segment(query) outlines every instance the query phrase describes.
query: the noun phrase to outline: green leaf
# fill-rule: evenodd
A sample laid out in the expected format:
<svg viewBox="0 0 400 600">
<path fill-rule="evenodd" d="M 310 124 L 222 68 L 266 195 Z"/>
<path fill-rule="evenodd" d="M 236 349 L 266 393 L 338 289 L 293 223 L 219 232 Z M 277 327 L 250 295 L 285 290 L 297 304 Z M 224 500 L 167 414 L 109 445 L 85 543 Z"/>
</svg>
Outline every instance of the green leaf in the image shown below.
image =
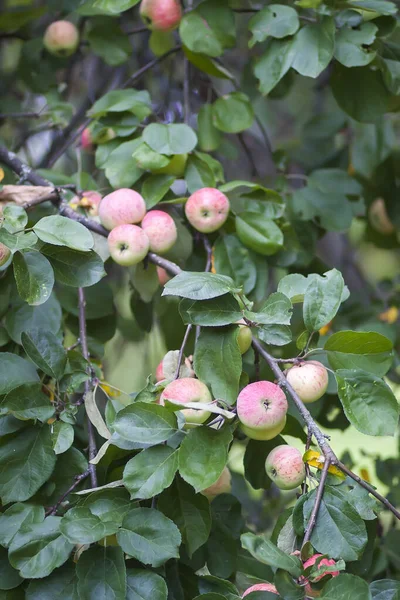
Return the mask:
<svg viewBox="0 0 400 600">
<path fill-rule="evenodd" d="M 222 326 L 231 324 L 241 319 L 242 314 L 238 303 L 230 293 L 216 298 L 200 301 L 184 299 L 180 302 L 179 309 L 182 319 L 185 324 L 189 323 L 201 326 Z"/>
<path fill-rule="evenodd" d="M 130 493 L 132 499 L 147 499 L 157 495 L 163 490 L 171 485 L 178 467 L 178 450 L 165 446 L 155 446 L 144 450 L 129 460 L 124 468 L 123 477 L 124 485 Z"/>
<path fill-rule="evenodd" d="M 141 139 L 138 138 L 133 140 L 119 144 L 109 155 L 104 166 L 106 176 L 112 186 L 117 189 L 126 187 L 129 188 L 135 184 L 141 176 L 143 172 L 138 166 L 136 161 L 133 157 L 133 154 L 136 149 L 141 143 Z"/>
<path fill-rule="evenodd" d="M 33 247 L 37 242 L 37 238 L 36 234 L 31 231 L 27 233 L 13 234 L 8 232 L 4 227 L 0 229 L 0 242 L 4 244 L 11 250 L 14 252 L 21 250 L 27 249 Z"/>
<path fill-rule="evenodd" d="M 375 581 L 370 584 L 370 590 L 373 600 L 399 600 L 400 596 L 400 582 L 395 580 L 384 579 L 382 580 Z"/>
<path fill-rule="evenodd" d="M 0 495 L 4 504 L 13 501 L 21 501 L 29 499 L 49 478 L 55 465 L 55 457 L 51 442 L 50 431 L 48 427 L 30 427 L 18 432 L 13 436 L 3 437 L 0 442 Z"/>
<path fill-rule="evenodd" d="M 364 522 L 350 503 L 345 500 L 342 493 L 331 486 L 325 486 L 324 493 L 318 514 L 317 521 L 311 536 L 311 543 L 317 552 L 328 555 L 336 559 L 341 558 L 346 561 L 355 561 L 361 556 L 367 542 L 367 536 L 366 527 Z M 315 501 L 316 489 L 308 494 L 303 507 L 304 526 L 308 524 Z"/>
<path fill-rule="evenodd" d="M 396 4 L 392 2 L 384 0 L 348 0 L 347 4 L 350 8 L 359 9 L 369 12 L 376 12 L 381 15 L 394 15 L 398 11 Z"/>
<path fill-rule="evenodd" d="M 245 246 L 264 256 L 269 256 L 276 253 L 283 245 L 283 233 L 274 221 L 260 217 L 259 213 L 244 212 L 236 217 L 236 228 L 239 238 Z"/>
<path fill-rule="evenodd" d="M 175 180 L 175 176 L 171 175 L 162 174 L 160 175 L 151 175 L 146 178 L 142 186 L 141 193 L 146 203 L 147 210 L 156 205 L 167 193 Z"/>
<path fill-rule="evenodd" d="M 51 425 L 51 432 L 53 447 L 55 454 L 61 454 L 67 451 L 71 447 L 74 440 L 74 430 L 73 426 L 68 423 L 61 421 L 57 421 Z"/>
<path fill-rule="evenodd" d="M 177 423 L 175 415 L 164 407 L 159 405 L 138 402 L 126 407 L 117 414 L 113 424 L 113 428 L 120 436 L 129 441 L 147 445 L 155 445 L 167 440 L 177 432 Z"/>
<path fill-rule="evenodd" d="M 66 352 L 60 340 L 50 331 L 39 329 L 31 329 L 21 334 L 21 342 L 26 353 L 31 360 L 36 364 L 38 368 L 51 377 L 55 379 L 60 379 L 64 373 L 67 360 Z"/>
<path fill-rule="evenodd" d="M 145 170 L 155 170 L 160 169 L 167 166 L 170 162 L 168 157 L 164 155 L 154 151 L 150 146 L 145 143 L 141 143 L 135 150 L 132 155 L 137 164 L 140 169 Z"/>
<path fill-rule="evenodd" d="M 211 104 L 206 103 L 202 105 L 198 113 L 197 121 L 198 127 L 198 135 L 199 145 L 202 150 L 206 152 L 211 152 L 216 150 L 220 145 L 222 137 L 220 131 L 213 125 L 213 109 Z"/>
<path fill-rule="evenodd" d="M 344 285 L 344 281 L 340 272 L 335 269 L 325 272 L 323 276 L 315 276 L 306 290 L 303 307 L 303 317 L 305 325 L 310 332 L 317 331 L 332 320 L 335 316 L 341 304 Z"/>
<path fill-rule="evenodd" d="M 234 292 L 238 291 L 231 278 L 223 275 L 201 272 L 192 272 L 186 271 L 179 274 L 166 283 L 162 295 L 164 296 L 171 295 L 194 300 L 205 300 L 218 297 L 230 292 Z"/>
<path fill-rule="evenodd" d="M 252 256 L 251 251 L 242 244 L 235 234 L 227 234 L 229 235 L 220 236 L 214 247 L 214 266 L 217 273 L 231 277 L 237 286 L 242 287 L 245 294 L 249 293 L 254 289 L 257 279 L 257 268 Z"/>
<path fill-rule="evenodd" d="M 112 66 L 116 66 L 124 63 L 130 56 L 132 49 L 128 36 L 124 35 L 122 30 L 114 19 L 103 19 L 95 22 L 89 32 L 87 38 L 92 51 L 99 56 L 108 64 Z M 112 3 L 108 1 L 108 5 L 111 7 Z M 100 0 L 103 4 L 104 0 Z"/>
<path fill-rule="evenodd" d="M 149 564 L 154 567 L 160 566 L 170 559 L 179 557 L 179 547 L 181 543 L 181 536 L 178 529 L 174 523 L 157 510 L 149 508 L 138 508 L 130 511 L 125 517 L 123 521 L 122 526 L 117 535 L 118 542 L 124 552 L 140 561 L 144 564 Z"/>
<path fill-rule="evenodd" d="M 73 544 L 89 544 L 98 541 L 107 536 L 115 534 L 117 532 L 119 525 L 117 522 L 109 521 L 104 522 L 96 515 L 91 512 L 89 508 L 83 507 L 77 507 L 69 510 L 62 518 L 60 525 L 60 531 L 67 540 Z"/>
<path fill-rule="evenodd" d="M 293 309 L 292 304 L 288 297 L 282 293 L 276 292 L 271 294 L 257 313 L 249 311 L 244 311 L 244 316 L 250 320 L 256 322 L 257 324 L 268 325 L 276 324 L 283 325 L 290 325 L 291 318 Z"/>
<path fill-rule="evenodd" d="M 15 204 L 10 203 L 4 207 L 2 213 L 4 220 L 4 227 L 11 233 L 13 233 L 24 229 L 28 222 L 28 216 L 24 208 Z"/>
<path fill-rule="evenodd" d="M 192 151 L 197 144 L 197 137 L 194 131 L 188 126 L 184 124 L 161 124 L 153 123 L 144 128 L 142 135 L 143 139 L 152 150 L 161 154 L 171 155 L 184 154 Z"/>
<path fill-rule="evenodd" d="M 232 75 L 227 68 L 216 61 L 211 59 L 204 55 L 195 53 L 191 51 L 185 46 L 183 46 L 183 50 L 185 55 L 188 59 L 196 68 L 205 73 L 214 77 L 225 79 L 232 79 Z"/>
<path fill-rule="evenodd" d="M 216 181 L 213 173 L 210 167 L 207 163 L 197 156 L 189 156 L 185 171 L 185 181 L 186 181 L 189 193 L 191 194 L 200 189 L 206 187 L 216 187 Z"/>
<path fill-rule="evenodd" d="M 381 334 L 374 332 L 352 331 L 341 331 L 330 336 L 325 344 L 324 348 L 328 353 L 329 363 L 333 369 L 363 369 L 381 377 L 387 372 L 391 365 L 393 360 L 393 346 L 391 341 Z"/>
<path fill-rule="evenodd" d="M 15 343 L 21 344 L 21 335 L 23 331 L 27 331 L 31 329 L 45 329 L 57 333 L 61 326 L 61 306 L 53 293 L 48 300 L 43 304 L 39 306 L 30 306 L 21 300 L 13 305 L 13 309 L 7 312 L 6 319 L 6 330 Z M 1 368 L 1 360 L 0 362 L 0 370 Z"/>
<path fill-rule="evenodd" d="M 131 112 L 141 119 L 151 114 L 151 99 L 148 90 L 137 90 L 131 88 L 125 89 L 113 90 L 107 93 L 97 100 L 88 113 L 89 116 L 95 118 L 101 117 L 109 113 L 114 113 Z"/>
<path fill-rule="evenodd" d="M 13 263 L 14 275 L 20 297 L 30 305 L 40 305 L 47 301 L 52 291 L 54 284 L 54 273 L 50 263 L 42 254 L 36 251 L 26 251 L 24 252 L 17 252 L 14 256 Z"/>
<path fill-rule="evenodd" d="M 78 596 L 77 597 L 76 585 L 77 583 L 75 567 L 69 565 L 65 565 L 54 572 L 47 578 L 39 580 L 31 580 L 26 591 L 26 600 L 77 600 Z"/>
<path fill-rule="evenodd" d="M 347 417 L 354 427 L 366 435 L 382 436 L 387 435 L 394 435 L 397 430 L 399 415 L 399 408 L 396 398 L 387 384 L 381 379 L 370 373 L 361 370 L 341 369 L 335 372 L 338 385 L 338 394 Z"/>
<path fill-rule="evenodd" d="M 189 485 L 181 478 L 177 478 L 172 486 L 163 492 L 160 497 L 158 503 L 158 508 L 177 525 L 181 533 L 183 542 L 186 546 L 189 556 L 190 556 L 207 541 L 211 528 L 211 521 L 210 504 L 207 498 L 200 494 L 196 494 L 193 488 Z"/>
<path fill-rule="evenodd" d="M 167 586 L 163 578 L 159 575 L 151 571 L 139 569 L 127 569 L 127 591 L 126 600 L 167 600 L 168 591 Z"/>
<path fill-rule="evenodd" d="M 266 564 L 274 568 L 278 568 L 286 570 L 294 577 L 299 577 L 302 571 L 301 561 L 297 557 L 288 555 L 279 549 L 264 535 L 255 535 L 251 533 L 246 533 L 241 536 L 242 547 L 246 549 L 252 556 L 262 563 Z"/>
<path fill-rule="evenodd" d="M 126 600 L 126 569 L 123 551 L 118 547 L 107 546 L 103 547 L 97 545 L 90 548 L 81 554 L 77 566 L 76 570 L 78 578 L 78 591 L 80 600 L 99 600 L 100 598 L 106 600 Z"/>
<path fill-rule="evenodd" d="M 19 571 L 22 577 L 30 579 L 42 578 L 48 576 L 52 571 L 66 562 L 74 546 L 68 542 L 61 534 L 59 529 L 61 518 L 50 516 L 45 519 L 42 523 L 35 523 L 27 525 L 15 535 L 10 545 L 9 554 L 10 563 Z"/>
<path fill-rule="evenodd" d="M 214 126 L 221 131 L 225 133 L 239 133 L 252 126 L 254 118 L 254 112 L 250 101 L 247 95 L 240 92 L 233 92 L 217 99 L 212 106 L 212 118 Z"/>
<path fill-rule="evenodd" d="M 42 384 L 24 384 L 10 391 L 0 403 L 2 409 L 6 410 L 14 416 L 19 419 L 25 420 L 29 419 L 38 420 L 45 422 L 54 415 L 55 409 L 48 396 L 42 392 Z"/>
<path fill-rule="evenodd" d="M 106 275 L 103 262 L 98 254 L 93 251 L 85 252 L 81 252 L 67 248 L 63 246 L 44 245 L 40 250 L 49 260 L 54 270 L 54 273 L 57 281 L 65 285 L 75 287 L 88 287 L 97 283 Z"/>
<path fill-rule="evenodd" d="M 56 215 L 41 218 L 34 226 L 33 229 L 37 236 L 43 241 L 50 244 L 58 246 L 66 246 L 71 249 L 85 252 L 91 250 L 94 244 L 92 233 L 86 227 L 79 223 L 68 218 Z"/>
<path fill-rule="evenodd" d="M 359 577 L 349 574 L 341 574 L 327 582 L 322 591 L 320 597 L 326 600 L 373 600 L 369 589 L 368 583 Z"/>
<path fill-rule="evenodd" d="M 351 203 L 347 197 L 334 186 L 328 191 L 322 191 L 312 185 L 312 181 L 309 179 L 309 185 L 294 191 L 291 200 L 293 210 L 297 218 L 303 221 L 310 221 L 316 218 L 318 219 L 322 227 L 330 231 L 342 231 L 346 230 L 350 227 L 353 217 L 353 211 Z"/>
<path fill-rule="evenodd" d="M 268 45 L 267 49 L 261 57 L 256 62 L 254 68 L 254 74 L 259 81 L 259 88 L 261 93 L 265 95 L 269 94 L 286 74 L 289 70 L 294 59 L 293 38 L 281 40 L 275 39 Z"/>
<path fill-rule="evenodd" d="M 235 21 L 233 11 L 223 4 L 216 4 L 211 0 L 199 4 L 195 9 L 185 14 L 180 23 L 179 33 L 183 43 L 188 49 L 195 53 L 202 53 L 208 56 L 215 57 L 219 56 L 223 53 L 224 49 L 234 46 L 236 40 Z"/>
<path fill-rule="evenodd" d="M 305 26 L 295 35 L 292 48 L 293 55 L 292 68 L 304 76 L 315 78 L 327 67 L 333 57 L 335 42 L 335 23 L 333 18 L 329 17 L 324 17 L 319 23 Z"/>
<path fill-rule="evenodd" d="M 5 352 L 0 353 L 0 394 L 3 395 L 9 392 L 24 383 L 33 383 L 39 381 L 36 369 L 31 363 L 15 354 Z"/>
<path fill-rule="evenodd" d="M 287 600 L 304 600 L 304 586 L 298 584 L 294 581 L 292 576 L 288 572 L 278 568 L 274 578 L 274 583 L 281 597 Z"/>
<path fill-rule="evenodd" d="M 377 53 L 368 47 L 375 41 L 376 33 L 378 30 L 377 26 L 370 22 L 362 23 L 357 29 L 344 27 L 339 30 L 336 36 L 335 47 L 335 57 L 340 63 L 346 67 L 354 67 L 365 66 L 374 60 Z"/>
<path fill-rule="evenodd" d="M 229 427 L 225 427 L 220 430 L 215 430 L 205 427 L 200 427 L 195 429 L 191 429 L 184 439 L 181 445 L 179 455 L 179 471 L 184 480 L 195 488 L 196 492 L 203 490 L 216 482 L 227 462 L 228 452 L 228 448 L 232 438 L 232 434 Z"/>
<path fill-rule="evenodd" d="M 13 503 L 6 511 L 0 515 L 0 544 L 6 547 L 9 546 L 15 534 L 24 527 L 33 523 L 40 523 L 44 521 L 45 515 L 44 507 L 25 503 Z"/>
<path fill-rule="evenodd" d="M 120 525 L 125 515 L 133 506 L 129 499 L 129 493 L 122 487 L 118 489 L 110 487 L 117 482 L 112 482 L 108 485 L 111 489 L 104 489 L 92 492 L 79 501 L 79 507 L 83 507 L 89 509 L 92 514 L 98 516 L 102 522 L 114 522 Z M 122 486 L 122 481 L 117 483 Z M 87 489 L 83 493 L 88 494 Z"/>
<path fill-rule="evenodd" d="M 196 374 L 199 379 L 211 387 L 214 398 L 223 400 L 232 406 L 236 401 L 239 389 L 239 382 L 242 364 L 242 359 L 237 339 L 239 327 L 235 326 L 218 329 L 213 327 L 201 329 L 200 335 L 196 344 L 194 358 L 194 369 Z"/>
<path fill-rule="evenodd" d="M 0 590 L 10 590 L 15 588 L 21 584 L 23 580 L 18 573 L 10 564 L 8 558 L 8 554 L 6 549 L 0 547 Z"/>
<path fill-rule="evenodd" d="M 274 38 L 283 38 L 287 36 L 295 34 L 300 25 L 298 15 L 295 9 L 291 7 L 279 4 L 272 4 L 263 8 L 250 19 L 248 27 L 253 36 L 249 43 L 250 48 L 254 46 L 257 42 L 263 42 L 270 36 Z"/>
</svg>

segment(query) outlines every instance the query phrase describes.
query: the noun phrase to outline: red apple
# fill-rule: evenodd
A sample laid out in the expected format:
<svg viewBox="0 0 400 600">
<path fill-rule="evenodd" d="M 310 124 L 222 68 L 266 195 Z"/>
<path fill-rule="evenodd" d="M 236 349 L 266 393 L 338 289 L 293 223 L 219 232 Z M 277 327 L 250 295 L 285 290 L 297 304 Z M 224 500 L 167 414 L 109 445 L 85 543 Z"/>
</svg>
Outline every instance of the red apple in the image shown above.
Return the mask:
<svg viewBox="0 0 400 600">
<path fill-rule="evenodd" d="M 237 413 L 241 423 L 241 427 L 245 434 L 252 439 L 263 440 L 269 440 L 274 438 L 281 432 L 285 425 L 288 406 L 286 396 L 279 386 L 269 381 L 260 381 L 247 385 L 240 393 L 237 400 Z"/>
<path fill-rule="evenodd" d="M 79 33 L 77 27 L 71 22 L 63 20 L 59 20 L 52 23 L 48 26 L 45 32 L 43 41 L 44 45 L 48 52 L 54 55 L 67 57 L 73 54 L 79 46 Z"/>
<path fill-rule="evenodd" d="M 194 402 L 209 403 L 213 400 L 207 386 L 204 383 L 197 379 L 185 377 L 177 379 L 168 384 L 162 393 L 160 399 L 160 404 L 164 404 L 166 399 L 176 403 L 192 403 Z M 183 409 L 182 412 L 185 418 L 187 428 L 193 426 L 203 423 L 211 414 L 208 410 Z"/>
<path fill-rule="evenodd" d="M 163 31 L 170 31 L 176 28 L 180 23 L 182 16 L 182 10 L 179 0 L 142 0 L 140 8 L 140 14 L 144 22 L 149 28 L 149 29 Z"/>
<path fill-rule="evenodd" d="M 266 473 L 275 484 L 279 488 L 283 490 L 291 490 L 296 488 L 304 482 L 305 476 L 305 466 L 300 452 L 295 448 L 288 445 L 279 445 L 272 450 L 268 455 L 265 463 Z"/>
<path fill-rule="evenodd" d="M 142 229 L 146 232 L 150 242 L 150 249 L 158 254 L 162 254 L 170 250 L 177 240 L 177 231 L 175 223 L 171 216 L 166 212 L 159 210 L 152 210 L 146 214 L 141 224 Z"/>
<path fill-rule="evenodd" d="M 135 191 L 127 188 L 122 188 L 111 193 L 105 196 L 99 205 L 98 212 L 101 222 L 105 228 L 110 230 L 119 225 L 126 224 L 133 224 L 141 222 L 146 212 L 146 206 L 143 197 Z"/>
<path fill-rule="evenodd" d="M 124 224 L 116 227 L 111 231 L 108 237 L 108 244 L 111 256 L 115 262 L 123 266 L 131 266 L 137 264 L 144 259 L 149 250 L 149 241 L 145 232 L 139 226 L 128 224 Z"/>
<path fill-rule="evenodd" d="M 216 482 L 207 488 L 201 491 L 200 493 L 206 496 L 209 500 L 213 500 L 217 496 L 224 493 L 230 493 L 231 489 L 231 474 L 227 466 L 225 466 L 220 476 Z"/>
<path fill-rule="evenodd" d="M 88 151 L 93 149 L 93 142 L 91 133 L 89 128 L 86 127 L 82 132 L 81 135 L 81 146 L 84 150 L 88 150 Z"/>
<path fill-rule="evenodd" d="M 224 224 L 228 217 L 230 208 L 229 199 L 221 192 L 214 188 L 203 188 L 193 193 L 188 199 L 185 205 L 185 213 L 188 220 L 195 229 L 203 233 L 210 233 L 216 231 Z"/>
</svg>

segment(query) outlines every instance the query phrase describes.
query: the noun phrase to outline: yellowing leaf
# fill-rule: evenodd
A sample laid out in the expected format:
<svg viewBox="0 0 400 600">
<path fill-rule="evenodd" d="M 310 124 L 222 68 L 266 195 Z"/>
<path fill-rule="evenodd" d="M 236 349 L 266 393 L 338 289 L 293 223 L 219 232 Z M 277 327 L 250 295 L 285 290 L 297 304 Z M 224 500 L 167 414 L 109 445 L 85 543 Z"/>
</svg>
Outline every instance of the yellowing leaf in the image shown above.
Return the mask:
<svg viewBox="0 0 400 600">
<path fill-rule="evenodd" d="M 116 398 L 120 396 L 121 396 L 121 392 L 115 388 L 111 386 L 104 381 L 100 381 L 100 386 L 104 393 L 108 396 L 112 398 Z"/>
<path fill-rule="evenodd" d="M 363 480 L 369 483 L 371 482 L 371 479 L 368 470 L 364 468 L 363 467 L 360 471 L 360 475 Z"/>
<path fill-rule="evenodd" d="M 320 452 L 312 450 L 308 450 L 303 456 L 303 461 L 307 463 L 308 465 L 316 468 L 322 470 L 325 462 L 325 458 Z M 330 465 L 328 472 L 333 475 L 341 479 L 346 479 L 344 473 L 334 465 Z"/>
<path fill-rule="evenodd" d="M 319 334 L 322 336 L 326 335 L 331 329 L 333 324 L 333 321 L 331 321 L 325 325 L 319 330 Z"/>
<path fill-rule="evenodd" d="M 1 167 L 0 170 L 0 180 L 1 182 L 4 178 L 5 174 L 3 169 Z"/>
<path fill-rule="evenodd" d="M 394 323 L 398 320 L 399 314 L 399 310 L 396 306 L 391 306 L 390 308 L 380 314 L 379 317 L 380 320 L 389 324 L 393 324 Z"/>
</svg>

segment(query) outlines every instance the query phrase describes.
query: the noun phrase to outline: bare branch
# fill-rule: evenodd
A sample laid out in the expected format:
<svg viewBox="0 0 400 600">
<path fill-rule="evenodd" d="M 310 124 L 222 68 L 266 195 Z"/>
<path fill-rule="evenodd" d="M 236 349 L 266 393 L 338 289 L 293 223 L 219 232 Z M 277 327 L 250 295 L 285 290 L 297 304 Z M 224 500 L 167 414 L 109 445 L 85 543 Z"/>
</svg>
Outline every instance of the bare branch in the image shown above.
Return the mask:
<svg viewBox="0 0 400 600">
<path fill-rule="evenodd" d="M 329 468 L 330 467 L 330 463 L 329 459 L 326 459 L 323 468 L 319 484 L 316 495 L 315 502 L 313 508 L 305 533 L 303 540 L 303 546 L 310 541 L 312 533 L 316 523 L 323 495 Z"/>
<path fill-rule="evenodd" d="M 90 469 L 87 469 L 85 472 L 79 475 L 75 476 L 74 482 L 62 495 L 59 499 L 53 506 L 46 510 L 46 516 L 55 515 L 59 507 L 69 494 L 73 492 L 76 487 L 85 479 L 90 475 Z"/>
<path fill-rule="evenodd" d="M 192 324 L 189 324 L 186 329 L 182 343 L 179 351 L 177 367 L 174 377 L 174 379 L 178 379 L 179 377 L 180 369 L 182 362 L 185 347 L 190 333 L 192 328 Z"/>
</svg>

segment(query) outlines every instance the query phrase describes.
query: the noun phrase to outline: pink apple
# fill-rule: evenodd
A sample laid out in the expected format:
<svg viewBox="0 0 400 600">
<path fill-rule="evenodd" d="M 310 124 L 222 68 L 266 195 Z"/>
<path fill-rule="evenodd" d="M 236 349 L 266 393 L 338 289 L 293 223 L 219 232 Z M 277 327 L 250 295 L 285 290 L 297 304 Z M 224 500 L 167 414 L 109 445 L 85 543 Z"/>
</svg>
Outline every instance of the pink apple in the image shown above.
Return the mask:
<svg viewBox="0 0 400 600">
<path fill-rule="evenodd" d="M 191 402 L 209 403 L 213 400 L 207 386 L 204 383 L 197 379 L 185 377 L 177 379 L 168 384 L 162 393 L 160 399 L 160 404 L 165 404 L 165 400 L 169 400 L 173 402 L 185 404 Z M 185 418 L 187 428 L 188 427 L 203 423 L 211 414 L 208 410 L 183 409 L 182 412 Z"/>
<path fill-rule="evenodd" d="M 166 376 L 164 372 L 164 358 L 158 365 L 156 369 L 155 376 L 157 383 L 166 379 Z M 184 362 L 185 370 L 185 376 L 188 377 L 195 377 L 195 374 L 192 368 L 192 364 L 189 358 L 185 358 Z M 181 374 L 182 372 L 182 367 L 181 365 L 180 372 Z"/>
<path fill-rule="evenodd" d="M 320 596 L 321 592 L 320 590 L 312 588 L 310 582 L 306 577 L 302 577 L 300 582 L 305 583 L 305 591 L 307 596 L 311 598 L 316 598 Z M 315 554 L 303 563 L 304 570 L 313 566 L 317 560 L 319 558 L 324 555 L 320 554 Z M 323 578 L 330 579 L 330 577 L 336 577 L 341 573 L 338 571 L 334 571 L 332 572 L 319 575 L 313 577 L 313 581 L 317 582 L 323 579 Z M 335 566 L 336 564 L 334 560 L 332 559 L 323 558 L 318 564 L 317 569 L 318 570 L 323 566 Z"/>
<path fill-rule="evenodd" d="M 135 191 L 130 189 L 122 188 L 109 194 L 104 197 L 99 206 L 98 212 L 101 222 L 105 228 L 110 230 L 119 225 L 126 224 L 132 224 L 141 222 L 146 212 L 146 206 L 143 197 Z"/>
<path fill-rule="evenodd" d="M 77 50 L 79 43 L 79 33 L 77 27 L 71 22 L 63 20 L 59 20 L 52 23 L 48 26 L 45 32 L 43 41 L 44 45 L 48 52 L 54 55 L 67 57 L 73 54 Z"/>
<path fill-rule="evenodd" d="M 304 482 L 305 476 L 305 466 L 300 452 L 295 448 L 288 445 L 279 445 L 272 450 L 267 457 L 265 464 L 266 473 L 275 484 L 279 488 L 283 490 L 290 490 L 294 489 Z"/>
<path fill-rule="evenodd" d="M 177 231 L 175 223 L 171 216 L 166 212 L 159 210 L 152 210 L 146 214 L 141 224 L 142 229 L 146 232 L 150 242 L 150 247 L 151 251 L 162 254 L 170 250 L 177 240 Z"/>
<path fill-rule="evenodd" d="M 213 500 L 217 496 L 224 493 L 231 493 L 231 474 L 227 466 L 225 466 L 220 476 L 215 483 L 200 492 L 202 494 L 206 496 L 209 500 Z"/>
<path fill-rule="evenodd" d="M 80 206 L 84 208 L 88 209 L 90 216 L 98 216 L 98 208 L 100 203 L 102 199 L 102 195 L 97 192 L 98 191 L 89 190 L 82 192 L 80 203 Z"/>
<path fill-rule="evenodd" d="M 149 29 L 163 31 L 170 31 L 176 28 L 180 23 L 182 16 L 182 10 L 179 0 L 142 0 L 140 8 L 140 14 L 144 22 L 149 28 Z"/>
<path fill-rule="evenodd" d="M 123 266 L 131 266 L 137 264 L 144 259 L 149 250 L 149 241 L 145 232 L 139 226 L 128 224 L 124 224 L 116 227 L 111 231 L 108 237 L 108 244 L 111 256 L 115 262 Z"/>
<path fill-rule="evenodd" d="M 185 213 L 188 220 L 195 229 L 203 233 L 210 233 L 216 231 L 224 224 L 228 217 L 230 208 L 229 199 L 221 192 L 214 188 L 203 188 L 193 193 L 188 199 L 185 205 Z"/>
<path fill-rule="evenodd" d="M 6 268 L 11 261 L 10 262 L 11 254 L 11 250 L 4 244 L 0 242 L 0 267 L 2 267 Z"/>
<path fill-rule="evenodd" d="M 93 142 L 91 133 L 89 128 L 86 127 L 82 132 L 81 135 L 81 145 L 84 150 L 92 150 L 93 148 Z"/>
<path fill-rule="evenodd" d="M 288 381 L 304 403 L 311 403 L 316 401 L 321 398 L 326 391 L 328 386 L 328 373 L 323 364 L 318 361 L 305 361 L 292 367 L 286 372 L 286 377 Z"/>
<path fill-rule="evenodd" d="M 248 437 L 259 440 L 269 440 L 274 438 L 281 432 L 285 425 L 288 406 L 286 396 L 280 387 L 273 383 L 268 381 L 260 381 L 247 385 L 240 393 L 237 400 L 237 413 L 241 424 L 241 428 Z"/>
<path fill-rule="evenodd" d="M 273 584 L 269 583 L 259 583 L 261 584 L 256 584 L 250 587 L 243 593 L 242 598 L 253 592 L 261 591 L 265 591 L 273 593 L 277 595 L 279 595 L 277 590 L 275 586 Z"/>
<path fill-rule="evenodd" d="M 164 380 L 165 378 L 163 368 L 163 361 L 161 361 L 158 365 L 155 372 L 155 376 L 156 382 L 159 382 Z"/>
<path fill-rule="evenodd" d="M 170 276 L 164 268 L 157 266 L 156 270 L 157 272 L 158 279 L 161 286 L 164 286 L 171 278 Z"/>
</svg>

